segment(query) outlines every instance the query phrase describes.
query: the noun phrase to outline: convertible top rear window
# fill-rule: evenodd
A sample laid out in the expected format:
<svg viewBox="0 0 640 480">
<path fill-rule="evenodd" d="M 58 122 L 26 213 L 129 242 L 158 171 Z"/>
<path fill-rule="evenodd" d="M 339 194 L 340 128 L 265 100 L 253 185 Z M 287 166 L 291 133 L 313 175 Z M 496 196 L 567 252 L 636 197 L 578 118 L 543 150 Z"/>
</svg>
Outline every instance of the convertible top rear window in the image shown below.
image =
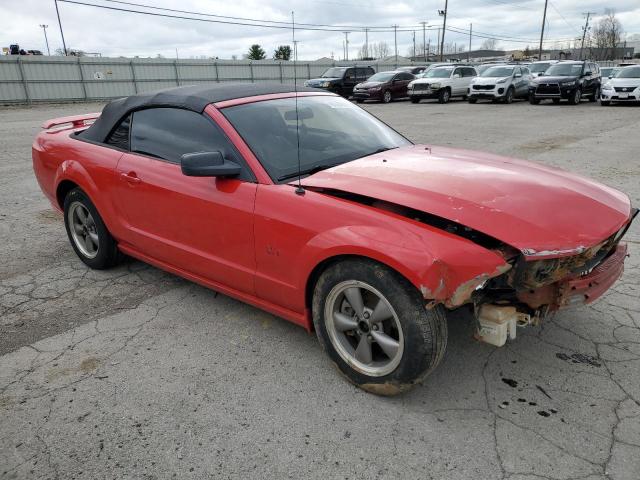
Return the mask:
<svg viewBox="0 0 640 480">
<path fill-rule="evenodd" d="M 320 96 L 298 97 L 297 114 L 295 97 L 251 103 L 225 108 L 222 112 L 243 138 L 274 181 L 284 181 L 298 174 L 298 139 L 296 133 L 296 116 L 299 120 L 299 148 L 300 172 L 308 174 L 375 153 L 411 144 L 408 140 L 373 116 L 350 102 L 338 97 Z"/>
</svg>

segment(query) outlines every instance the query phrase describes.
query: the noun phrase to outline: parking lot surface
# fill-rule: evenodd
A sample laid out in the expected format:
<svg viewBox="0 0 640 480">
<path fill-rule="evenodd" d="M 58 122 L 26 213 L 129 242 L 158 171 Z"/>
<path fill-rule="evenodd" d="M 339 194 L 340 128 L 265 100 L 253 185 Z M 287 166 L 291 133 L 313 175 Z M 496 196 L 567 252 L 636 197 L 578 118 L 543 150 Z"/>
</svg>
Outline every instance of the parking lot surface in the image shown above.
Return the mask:
<svg viewBox="0 0 640 480">
<path fill-rule="evenodd" d="M 397 398 L 381 398 L 362 392 L 339 376 L 313 336 L 286 321 L 133 260 L 109 271 L 89 271 L 70 248 L 62 221 L 41 194 L 31 169 L 30 144 L 43 119 L 100 110 L 100 104 L 0 108 L 0 478 L 266 478 L 575 479 L 640 479 L 640 220 L 627 235 L 631 255 L 623 279 L 597 304 L 562 312 L 541 326 L 518 330 L 518 338 L 499 349 L 474 341 L 471 319 L 462 313 L 451 314 L 449 344 L 444 361 L 423 385 Z M 581 105 L 477 104 L 455 101 L 449 104 L 396 102 L 388 105 L 368 104 L 364 107 L 416 142 L 449 145 L 504 154 L 556 166 L 587 175 L 626 192 L 640 206 L 640 107 L 603 107 L 585 102 Z"/>
</svg>

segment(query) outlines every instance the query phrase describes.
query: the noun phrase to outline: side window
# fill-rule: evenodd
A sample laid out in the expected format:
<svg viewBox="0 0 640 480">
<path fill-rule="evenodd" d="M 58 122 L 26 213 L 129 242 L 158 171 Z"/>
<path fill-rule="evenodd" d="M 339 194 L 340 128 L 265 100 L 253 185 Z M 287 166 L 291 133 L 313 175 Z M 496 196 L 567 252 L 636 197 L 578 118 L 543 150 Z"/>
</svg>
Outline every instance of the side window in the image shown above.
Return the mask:
<svg viewBox="0 0 640 480">
<path fill-rule="evenodd" d="M 520 67 L 515 67 L 517 68 L 514 68 L 513 76 L 522 75 L 522 72 Z"/>
<path fill-rule="evenodd" d="M 239 178 L 252 181 L 253 177 L 246 165 L 228 139 L 214 123 L 202 115 L 192 111 L 173 108 L 152 108 L 134 112 L 131 124 L 131 152 L 147 155 L 179 164 L 183 154 L 188 153 L 212 151 L 220 151 L 226 159 L 232 160 L 243 166 L 243 172 Z"/>
<path fill-rule="evenodd" d="M 463 76 L 466 77 L 472 77 L 476 76 L 476 71 L 472 68 L 468 67 L 463 69 Z"/>
<path fill-rule="evenodd" d="M 108 137 L 105 143 L 112 146 L 125 150 L 129 150 L 130 144 L 130 135 L 131 115 L 129 115 L 124 119 L 120 123 L 111 133 Z"/>
<path fill-rule="evenodd" d="M 458 75 L 461 77 L 463 76 L 463 69 L 461 68 L 456 68 L 453 72 L 452 77 L 453 79 L 453 76 Z"/>
<path fill-rule="evenodd" d="M 531 74 L 528 68 L 524 67 L 521 68 L 523 76 L 527 76 Z"/>
<path fill-rule="evenodd" d="M 345 71 L 344 79 L 347 80 L 354 80 L 355 78 L 355 73 L 353 68 L 350 68 Z"/>
<path fill-rule="evenodd" d="M 401 79 L 404 80 L 413 80 L 414 78 L 413 74 L 407 73 L 406 72 L 401 74 Z"/>
<path fill-rule="evenodd" d="M 370 67 L 365 69 L 365 79 L 366 79 L 375 74 L 375 71 L 371 68 Z"/>
</svg>

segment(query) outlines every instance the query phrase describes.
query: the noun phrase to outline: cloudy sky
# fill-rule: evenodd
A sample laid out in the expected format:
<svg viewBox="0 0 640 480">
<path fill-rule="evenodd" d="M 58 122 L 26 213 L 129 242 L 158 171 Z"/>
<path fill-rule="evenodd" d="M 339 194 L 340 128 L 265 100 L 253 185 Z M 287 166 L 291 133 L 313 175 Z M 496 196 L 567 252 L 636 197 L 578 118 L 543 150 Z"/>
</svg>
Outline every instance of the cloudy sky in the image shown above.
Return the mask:
<svg viewBox="0 0 640 480">
<path fill-rule="evenodd" d="M 294 9 L 297 23 L 345 26 L 337 31 L 322 31 L 298 30 L 299 59 L 314 59 L 324 56 L 343 57 L 343 30 L 350 30 L 350 58 L 355 57 L 359 46 L 364 43 L 364 35 L 357 27 L 370 26 L 369 43 L 384 41 L 388 43 L 393 54 L 394 32 L 373 31 L 397 25 L 401 31 L 397 34 L 398 54 L 407 55 L 413 44 L 413 32 L 401 30 L 416 30 L 416 42 L 421 43 L 422 32 L 418 22 L 425 21 L 435 30 L 427 30 L 427 36 L 434 44 L 437 36 L 435 29 L 442 22 L 436 10 L 444 8 L 444 0 L 400 1 L 377 2 L 369 0 L 226 0 L 126 0 L 131 3 L 218 15 L 273 21 L 289 22 Z M 290 30 L 176 19 L 110 10 L 58 1 L 67 46 L 90 52 L 100 52 L 104 56 L 157 56 L 175 57 L 177 48 L 180 58 L 211 56 L 222 58 L 241 57 L 252 43 L 260 43 L 270 56 L 278 45 L 292 43 Z M 499 48 L 513 48 L 536 47 L 539 37 L 544 0 L 449 0 L 447 25 L 467 31 L 471 22 L 475 32 L 500 37 Z M 46 51 L 41 24 L 47 24 L 51 52 L 62 46 L 53 0 L 0 0 L 0 47 L 19 42 L 22 48 Z M 552 41 L 545 45 L 551 48 L 556 40 L 563 42 L 580 36 L 584 20 L 583 11 L 595 12 L 595 20 L 603 14 L 605 8 L 614 8 L 626 34 L 640 34 L 640 0 L 549 0 L 545 39 Z M 195 16 L 173 12 L 166 12 L 99 0 L 73 0 L 79 2 L 174 15 Z M 447 32 L 445 41 L 468 45 L 468 35 Z M 478 48 L 484 39 L 475 37 L 471 48 Z"/>
</svg>

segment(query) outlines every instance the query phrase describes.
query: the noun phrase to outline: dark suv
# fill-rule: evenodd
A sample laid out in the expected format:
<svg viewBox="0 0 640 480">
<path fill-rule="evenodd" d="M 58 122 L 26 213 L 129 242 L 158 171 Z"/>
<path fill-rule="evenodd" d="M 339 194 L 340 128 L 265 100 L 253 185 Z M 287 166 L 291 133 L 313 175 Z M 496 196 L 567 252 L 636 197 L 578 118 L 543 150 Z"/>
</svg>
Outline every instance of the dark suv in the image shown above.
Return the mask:
<svg viewBox="0 0 640 480">
<path fill-rule="evenodd" d="M 351 95 L 356 84 L 363 82 L 376 73 L 372 67 L 332 67 L 327 70 L 318 78 L 308 80 L 303 84 L 306 86 L 324 89 L 348 98 Z"/>
<path fill-rule="evenodd" d="M 583 97 L 587 97 L 591 102 L 595 102 L 600 96 L 601 80 L 600 70 L 597 64 L 589 61 L 563 61 L 550 66 L 543 75 L 532 80 L 529 87 L 529 98 L 531 104 L 539 104 L 542 99 L 552 99 L 555 104 L 560 103 L 560 99 L 566 99 L 572 105 L 579 103 Z"/>
<path fill-rule="evenodd" d="M 370 77 L 367 81 L 357 84 L 354 89 L 353 95 L 357 102 L 361 103 L 367 100 L 377 100 L 388 104 L 392 99 L 401 98 L 408 98 L 407 87 L 410 82 L 415 79 L 414 75 L 405 71 L 389 71 L 385 72 L 380 72 Z"/>
</svg>

